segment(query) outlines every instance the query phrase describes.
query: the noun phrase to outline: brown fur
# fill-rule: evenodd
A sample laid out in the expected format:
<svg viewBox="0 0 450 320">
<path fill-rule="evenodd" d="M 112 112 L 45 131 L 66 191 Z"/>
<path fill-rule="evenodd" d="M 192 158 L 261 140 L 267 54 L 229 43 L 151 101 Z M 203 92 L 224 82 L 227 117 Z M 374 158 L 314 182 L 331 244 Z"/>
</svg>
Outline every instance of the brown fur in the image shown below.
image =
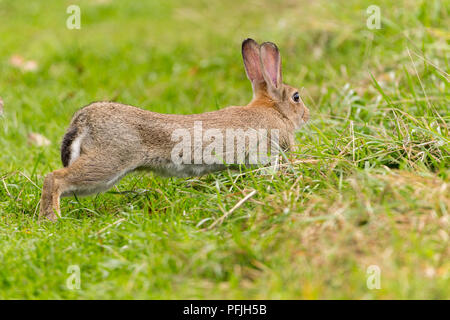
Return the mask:
<svg viewBox="0 0 450 320">
<path fill-rule="evenodd" d="M 242 51 L 247 74 L 252 83 L 253 99 L 247 106 L 232 106 L 217 111 L 188 115 L 162 114 L 140 109 L 132 106 L 111 102 L 95 102 L 81 109 L 74 115 L 61 147 L 62 158 L 65 168 L 52 172 L 46 176 L 43 187 L 40 210 L 40 217 L 55 221 L 60 214 L 59 200 L 61 196 L 86 195 L 107 190 L 129 172 L 140 169 L 145 169 L 171 176 L 171 152 L 176 142 L 170 140 L 173 130 L 183 128 L 193 129 L 194 121 L 202 121 L 203 129 L 215 128 L 223 131 L 227 129 L 278 129 L 280 133 L 280 146 L 287 151 L 295 145 L 295 130 L 309 118 L 309 112 L 302 102 L 293 102 L 292 95 L 299 90 L 281 83 L 281 59 L 277 47 L 271 43 L 265 43 L 260 46 L 253 40 L 248 39 L 243 42 Z M 197 165 L 183 165 L 181 170 L 183 175 L 196 175 L 199 171 Z M 79 138 L 79 155 L 75 160 L 71 147 Z M 200 173 L 224 169 L 223 165 L 210 165 Z"/>
</svg>

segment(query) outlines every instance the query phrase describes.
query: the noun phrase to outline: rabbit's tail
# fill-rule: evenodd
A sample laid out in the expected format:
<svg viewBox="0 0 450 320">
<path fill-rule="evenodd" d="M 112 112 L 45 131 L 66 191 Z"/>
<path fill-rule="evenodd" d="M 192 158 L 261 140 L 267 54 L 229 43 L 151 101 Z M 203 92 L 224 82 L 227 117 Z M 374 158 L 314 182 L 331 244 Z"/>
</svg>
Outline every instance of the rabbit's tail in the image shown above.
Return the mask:
<svg viewBox="0 0 450 320">
<path fill-rule="evenodd" d="M 80 129 L 74 126 L 69 129 L 64 136 L 61 146 L 61 158 L 64 168 L 68 166 L 80 156 L 81 146 L 81 142 L 85 135 Z"/>
</svg>

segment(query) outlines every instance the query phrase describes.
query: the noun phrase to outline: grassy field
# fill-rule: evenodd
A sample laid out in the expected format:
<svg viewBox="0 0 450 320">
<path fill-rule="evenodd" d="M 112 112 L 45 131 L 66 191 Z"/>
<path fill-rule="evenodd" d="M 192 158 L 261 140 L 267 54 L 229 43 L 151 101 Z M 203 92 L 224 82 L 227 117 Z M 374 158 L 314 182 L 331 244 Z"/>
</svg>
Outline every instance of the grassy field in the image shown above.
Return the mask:
<svg viewBox="0 0 450 320">
<path fill-rule="evenodd" d="M 182 298 L 325 299 L 450 299 L 449 213 L 450 208 L 449 77 L 450 6 L 448 1 L 211 1 L 50 1 L 0 0 L 0 96 L 5 103 L 0 123 L 0 299 Z M 311 109 L 311 120 L 297 136 L 299 151 L 288 155 L 291 161 L 274 174 L 263 170 L 228 171 L 193 179 L 164 178 L 140 173 L 128 176 L 110 192 L 87 198 L 63 198 L 61 219 L 56 223 L 37 224 L 40 194 L 44 175 L 61 167 L 59 145 L 74 111 L 93 101 L 112 100 L 164 113 L 198 113 L 232 105 L 244 105 L 251 99 L 251 88 L 244 71 L 240 50 L 241 41 L 247 37 L 278 43 L 282 54 L 285 82 L 302 88 L 302 98 Z M 81 7 L 81 30 L 66 29 L 67 6 L 74 3 Z M 366 24 L 368 6 L 376 4 L 381 10 L 381 29 L 369 29 Z M 207 229 L 253 190 L 253 196 L 219 224 Z M 369 288 L 371 265 L 379 269 L 380 289 Z M 70 287 L 73 265 L 80 270 L 81 288 L 77 290 Z M 49 141 L 36 141 L 30 134 L 40 134 Z"/>
</svg>

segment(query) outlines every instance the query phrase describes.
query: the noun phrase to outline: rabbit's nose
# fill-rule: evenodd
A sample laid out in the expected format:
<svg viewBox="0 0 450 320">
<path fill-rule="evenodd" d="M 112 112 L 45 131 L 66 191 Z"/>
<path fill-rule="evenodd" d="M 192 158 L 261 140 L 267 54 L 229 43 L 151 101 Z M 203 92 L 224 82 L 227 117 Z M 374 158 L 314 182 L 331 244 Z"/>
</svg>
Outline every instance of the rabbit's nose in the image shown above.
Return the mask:
<svg viewBox="0 0 450 320">
<path fill-rule="evenodd" d="M 309 120 L 310 116 L 310 112 L 308 108 L 305 105 L 304 107 L 304 112 L 302 118 L 302 119 L 305 123 Z"/>
</svg>

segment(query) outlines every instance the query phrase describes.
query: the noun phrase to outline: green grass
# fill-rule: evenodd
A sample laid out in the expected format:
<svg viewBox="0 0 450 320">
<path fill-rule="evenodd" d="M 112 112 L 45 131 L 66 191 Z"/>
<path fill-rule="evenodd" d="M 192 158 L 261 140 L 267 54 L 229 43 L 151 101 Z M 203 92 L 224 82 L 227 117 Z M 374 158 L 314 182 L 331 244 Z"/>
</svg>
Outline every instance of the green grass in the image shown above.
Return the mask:
<svg viewBox="0 0 450 320">
<path fill-rule="evenodd" d="M 48 1 L 0 0 L 0 96 L 4 101 L 4 115 L 0 119 L 0 299 L 183 298 L 242 298 L 309 299 L 450 298 L 449 198 L 449 71 L 450 9 L 448 1 L 204 1 Z M 164 113 L 191 113 L 207 111 L 231 105 L 243 105 L 251 99 L 251 86 L 246 78 L 240 54 L 240 42 L 247 37 L 278 43 L 282 53 L 285 82 L 302 88 L 302 97 L 311 110 L 311 122 L 298 134 L 299 152 L 287 155 L 293 162 L 272 175 L 263 170 L 228 171 L 193 179 L 162 178 L 141 173 L 128 176 L 110 192 L 87 198 L 63 198 L 61 220 L 54 224 L 36 224 L 43 175 L 60 167 L 59 144 L 74 111 L 96 100 L 113 100 Z M 66 29 L 66 7 L 74 2 L 81 6 L 82 30 Z M 382 29 L 368 30 L 366 8 L 374 3 L 381 8 Z M 381 289 L 369 290 L 366 284 L 368 266 L 377 265 L 381 272 Z M 70 265 L 81 267 L 81 290 L 70 290 L 66 285 Z M 10 58 L 15 55 L 37 62 L 38 70 L 29 73 L 11 65 Z M 257 193 L 221 223 L 206 229 L 254 189 Z M 32 131 L 50 139 L 49 147 L 30 144 L 27 137 Z"/>
</svg>

